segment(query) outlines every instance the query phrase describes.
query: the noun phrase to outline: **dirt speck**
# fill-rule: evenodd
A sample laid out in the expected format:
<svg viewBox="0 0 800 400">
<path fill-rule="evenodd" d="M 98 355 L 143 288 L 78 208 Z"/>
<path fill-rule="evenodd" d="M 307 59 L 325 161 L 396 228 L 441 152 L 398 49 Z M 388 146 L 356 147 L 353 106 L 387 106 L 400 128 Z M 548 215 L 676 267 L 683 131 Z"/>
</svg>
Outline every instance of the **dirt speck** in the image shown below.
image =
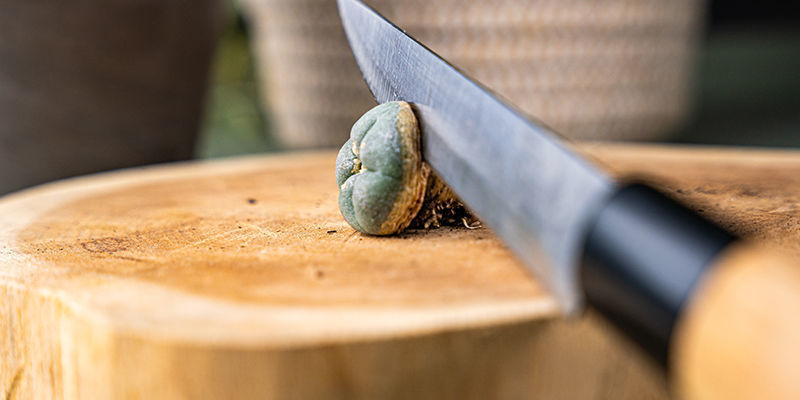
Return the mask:
<svg viewBox="0 0 800 400">
<path fill-rule="evenodd" d="M 81 246 L 87 251 L 93 253 L 115 253 L 115 252 L 127 250 L 128 246 L 125 240 L 113 237 L 105 237 L 107 238 L 93 239 L 81 243 Z"/>
<path fill-rule="evenodd" d="M 694 190 L 694 192 L 698 193 L 707 194 L 716 194 L 719 192 L 715 189 L 714 189 L 707 187 L 696 187 Z"/>
</svg>

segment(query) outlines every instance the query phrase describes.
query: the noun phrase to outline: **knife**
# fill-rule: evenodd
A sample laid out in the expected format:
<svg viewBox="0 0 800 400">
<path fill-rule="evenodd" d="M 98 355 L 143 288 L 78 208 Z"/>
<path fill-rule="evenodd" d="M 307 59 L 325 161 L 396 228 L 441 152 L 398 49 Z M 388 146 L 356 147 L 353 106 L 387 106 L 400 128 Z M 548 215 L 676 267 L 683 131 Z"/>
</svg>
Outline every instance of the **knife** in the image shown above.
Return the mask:
<svg viewBox="0 0 800 400">
<path fill-rule="evenodd" d="M 614 182 L 600 167 L 576 154 L 565 140 L 544 124 L 529 117 L 463 73 L 358 0 L 337 0 L 341 19 L 353 53 L 366 82 L 378 102 L 401 100 L 411 103 L 420 122 L 424 158 L 470 208 L 490 227 L 525 265 L 548 286 L 567 315 L 574 315 L 587 305 L 598 310 L 651 355 L 671 374 L 679 394 L 689 399 L 800 399 L 800 271 L 794 262 L 765 247 L 739 239 L 643 184 Z"/>
</svg>

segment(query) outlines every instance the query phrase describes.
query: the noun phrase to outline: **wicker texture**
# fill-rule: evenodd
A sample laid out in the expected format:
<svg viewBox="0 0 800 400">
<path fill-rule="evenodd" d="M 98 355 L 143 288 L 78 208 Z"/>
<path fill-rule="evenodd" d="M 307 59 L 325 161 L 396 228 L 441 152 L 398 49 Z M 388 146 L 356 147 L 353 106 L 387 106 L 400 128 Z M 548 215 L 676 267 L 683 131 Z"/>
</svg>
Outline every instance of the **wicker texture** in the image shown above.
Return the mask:
<svg viewBox="0 0 800 400">
<path fill-rule="evenodd" d="M 700 0 L 388 0 L 369 0 L 369 4 L 438 53 L 525 111 L 572 138 L 612 139 L 660 139 L 684 118 L 689 105 L 689 88 L 692 57 L 703 4 Z M 334 145 L 345 141 L 352 121 L 374 104 L 360 76 L 345 39 L 333 0 L 249 0 L 256 22 L 266 98 L 282 138 L 291 146 Z"/>
<path fill-rule="evenodd" d="M 363 80 L 350 50 L 339 18 L 335 0 L 248 0 L 245 4 L 255 31 L 255 44 L 263 99 L 278 136 L 284 145 L 291 148 L 337 146 L 346 141 L 351 126 L 359 116 L 376 104 Z"/>
</svg>

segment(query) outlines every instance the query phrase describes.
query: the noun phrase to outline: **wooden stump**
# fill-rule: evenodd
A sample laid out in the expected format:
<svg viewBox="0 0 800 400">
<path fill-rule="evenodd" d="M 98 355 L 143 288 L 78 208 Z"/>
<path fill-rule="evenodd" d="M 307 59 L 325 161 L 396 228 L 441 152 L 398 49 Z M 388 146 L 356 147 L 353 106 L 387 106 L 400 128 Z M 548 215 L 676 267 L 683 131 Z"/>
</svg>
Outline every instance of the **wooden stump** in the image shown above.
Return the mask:
<svg viewBox="0 0 800 400">
<path fill-rule="evenodd" d="M 662 399 L 668 396 L 663 377 L 651 363 L 591 312 L 577 320 L 560 320 L 555 302 L 488 230 L 442 229 L 383 238 L 360 235 L 347 225 L 337 211 L 332 152 L 270 156 L 144 168 L 57 182 L 0 199 L 0 395 L 13 399 L 88 399 L 133 398 L 164 399 L 258 398 L 263 399 L 521 399 L 528 398 L 595 399 Z M 582 149 L 605 162 L 614 173 L 637 174 L 732 230 L 789 247 L 800 256 L 798 236 L 800 153 L 667 147 L 587 145 Z"/>
</svg>

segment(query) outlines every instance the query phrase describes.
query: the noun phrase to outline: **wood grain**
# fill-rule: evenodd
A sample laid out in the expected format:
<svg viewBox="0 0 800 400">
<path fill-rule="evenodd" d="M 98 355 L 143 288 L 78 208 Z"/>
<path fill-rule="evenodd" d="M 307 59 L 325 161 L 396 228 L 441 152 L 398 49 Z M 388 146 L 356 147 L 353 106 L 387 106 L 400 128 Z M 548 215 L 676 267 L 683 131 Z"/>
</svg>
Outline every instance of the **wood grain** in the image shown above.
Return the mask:
<svg viewBox="0 0 800 400">
<path fill-rule="evenodd" d="M 650 363 L 591 313 L 576 321 L 561 320 L 555 302 L 488 230 L 446 229 L 381 238 L 359 235 L 346 224 L 337 211 L 332 152 L 282 155 L 144 168 L 59 182 L 0 198 L 0 311 L 0 395 L 15 399 L 190 398 L 464 398 L 665 399 L 665 382 Z M 800 155 L 793 153 L 696 148 L 590 145 L 581 148 L 617 174 L 636 174 L 733 230 L 786 245 L 800 255 L 797 227 Z"/>
</svg>

